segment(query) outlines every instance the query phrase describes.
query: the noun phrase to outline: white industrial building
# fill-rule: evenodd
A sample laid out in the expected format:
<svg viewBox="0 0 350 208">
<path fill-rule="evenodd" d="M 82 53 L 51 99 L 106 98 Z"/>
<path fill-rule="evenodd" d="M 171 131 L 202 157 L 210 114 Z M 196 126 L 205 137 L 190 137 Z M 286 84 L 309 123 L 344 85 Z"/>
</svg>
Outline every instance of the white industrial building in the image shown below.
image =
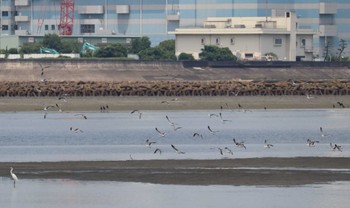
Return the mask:
<svg viewBox="0 0 350 208">
<path fill-rule="evenodd" d="M 216 45 L 220 47 L 227 47 L 239 58 L 245 60 L 262 60 L 266 58 L 265 54 L 270 53 L 276 54 L 278 60 L 292 61 L 307 60 L 312 60 L 314 51 L 313 42 L 313 37 L 316 33 L 310 29 L 305 29 L 298 27 L 298 20 L 294 12 L 286 12 L 284 16 L 268 17 L 217 17 L 207 18 L 202 28 L 179 28 L 172 32 L 176 37 L 176 55 L 183 53 L 188 53 L 193 55 L 195 59 L 199 59 L 199 54 L 205 45 Z"/>
</svg>

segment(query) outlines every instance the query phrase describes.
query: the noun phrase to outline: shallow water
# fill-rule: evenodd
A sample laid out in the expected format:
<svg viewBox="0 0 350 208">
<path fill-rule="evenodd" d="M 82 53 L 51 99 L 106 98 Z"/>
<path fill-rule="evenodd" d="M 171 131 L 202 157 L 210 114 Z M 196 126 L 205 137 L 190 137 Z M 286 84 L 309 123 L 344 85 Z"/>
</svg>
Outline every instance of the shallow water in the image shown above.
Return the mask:
<svg viewBox="0 0 350 208">
<path fill-rule="evenodd" d="M 297 207 L 320 208 L 327 208 L 331 207 L 344 208 L 349 208 L 350 182 L 341 182 L 326 184 L 286 187 L 224 186 L 193 186 L 171 185 L 163 185 L 139 183 L 107 182 L 62 180 L 21 180 L 17 183 L 16 188 L 13 188 L 12 183 L 8 178 L 0 178 L 0 203 L 2 207 L 23 208 L 59 208 L 63 206 L 67 208 L 112 207 L 141 207 L 145 208 L 162 207 L 216 207 L 220 206 L 231 207 L 276 207 L 293 208 Z"/>
<path fill-rule="evenodd" d="M 0 113 L 0 161 L 54 161 L 77 160 L 117 160 L 142 159 L 213 159 L 226 158 L 271 157 L 286 157 L 309 156 L 350 157 L 350 127 L 350 111 L 346 109 L 315 109 L 311 110 L 255 110 L 244 112 L 226 110 L 222 112 L 223 119 L 230 120 L 224 123 L 217 117 L 210 118 L 208 114 L 212 113 L 219 114 L 220 110 L 180 111 L 144 111 L 140 120 L 137 115 L 127 112 L 112 112 L 108 113 L 92 112 L 84 112 L 88 119 L 84 119 L 75 112 L 49 112 L 46 119 L 43 118 L 44 112 L 28 112 Z M 343 152 L 331 151 L 329 142 L 336 143 L 343 147 Z M 247 149 L 236 148 L 233 142 L 233 138 L 239 141 L 244 141 Z M 308 138 L 321 141 L 314 147 L 307 147 L 306 142 Z M 224 152 L 224 156 L 219 154 L 218 148 L 228 147 L 233 151 L 233 155 Z M 183 127 L 175 132 L 165 117 L 167 115 L 173 123 Z M 170 144 L 174 144 L 177 148 L 187 153 L 179 155 L 171 148 Z M 156 127 L 162 131 L 166 132 L 166 136 L 161 138 L 155 130 Z M 264 148 L 264 139 L 275 146 L 269 149 Z M 149 148 L 145 144 L 146 139 L 157 142 Z M 70 131 L 70 127 L 81 129 L 83 132 L 77 133 Z M 162 149 L 162 154 L 153 154 L 156 147 Z M 194 132 L 202 134 L 204 138 L 192 137 Z M 217 133 L 213 134 L 208 131 L 208 126 Z M 321 137 L 320 128 L 322 127 L 325 137 Z"/>
</svg>

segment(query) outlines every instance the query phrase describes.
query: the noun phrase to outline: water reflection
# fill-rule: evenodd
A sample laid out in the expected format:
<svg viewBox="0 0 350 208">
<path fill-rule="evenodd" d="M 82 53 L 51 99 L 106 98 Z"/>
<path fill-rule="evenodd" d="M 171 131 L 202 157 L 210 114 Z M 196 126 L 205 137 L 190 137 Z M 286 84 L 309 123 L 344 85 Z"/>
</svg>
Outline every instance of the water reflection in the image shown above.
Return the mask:
<svg viewBox="0 0 350 208">
<path fill-rule="evenodd" d="M 220 206 L 235 207 L 278 207 L 293 208 L 297 207 L 320 208 L 336 207 L 339 208 L 347 208 L 349 204 L 350 182 L 340 182 L 329 184 L 312 185 L 291 187 L 265 187 L 243 186 L 197 186 L 163 185 L 136 183 L 87 181 L 61 180 L 20 180 L 15 189 L 13 188 L 12 183 L 8 178 L 1 178 L 0 201 L 1 207 L 24 208 L 60 208 L 63 206 L 68 208 L 109 207 L 141 207 L 145 208 L 162 207 L 216 207 Z"/>
</svg>

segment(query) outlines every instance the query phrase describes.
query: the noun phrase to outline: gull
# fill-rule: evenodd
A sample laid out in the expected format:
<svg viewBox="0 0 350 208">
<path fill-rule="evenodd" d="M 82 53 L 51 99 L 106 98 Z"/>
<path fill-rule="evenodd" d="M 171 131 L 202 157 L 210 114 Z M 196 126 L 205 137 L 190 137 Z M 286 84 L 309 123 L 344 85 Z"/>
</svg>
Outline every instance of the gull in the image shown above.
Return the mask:
<svg viewBox="0 0 350 208">
<path fill-rule="evenodd" d="M 219 115 L 222 122 L 223 123 L 227 122 L 231 122 L 231 120 L 227 120 L 222 118 L 222 113 L 220 111 Z"/>
<path fill-rule="evenodd" d="M 162 149 L 157 148 L 156 148 L 154 152 L 155 155 L 158 151 L 161 156 L 162 151 L 160 150 Z"/>
<path fill-rule="evenodd" d="M 193 134 L 193 137 L 201 137 L 199 138 L 203 139 L 203 135 L 196 132 Z"/>
<path fill-rule="evenodd" d="M 266 148 L 270 148 L 274 146 L 273 145 L 269 143 L 268 144 L 266 139 L 264 142 L 265 143 L 264 147 Z"/>
<path fill-rule="evenodd" d="M 50 109 L 50 108 L 54 108 L 56 106 L 51 105 L 49 106 L 44 106 L 43 110 L 46 111 Z"/>
<path fill-rule="evenodd" d="M 169 104 L 169 102 L 167 101 L 161 101 L 162 104 Z"/>
<path fill-rule="evenodd" d="M 210 132 L 210 133 L 215 134 L 215 133 L 220 131 L 216 130 L 218 131 L 213 131 L 210 127 L 209 125 L 208 127 L 207 127 Z"/>
<path fill-rule="evenodd" d="M 151 141 L 148 139 L 146 140 L 146 144 L 150 149 L 151 147 L 151 145 L 157 143 L 153 141 Z"/>
<path fill-rule="evenodd" d="M 167 134 L 164 132 L 160 132 L 162 131 L 158 130 L 157 126 L 155 129 L 161 137 L 163 137 Z"/>
<path fill-rule="evenodd" d="M 62 110 L 56 102 L 56 107 L 57 107 L 59 112 L 62 112 Z"/>
<path fill-rule="evenodd" d="M 338 101 L 337 103 L 340 107 L 345 108 L 344 104 L 342 102 Z"/>
<path fill-rule="evenodd" d="M 215 117 L 219 117 L 219 115 L 218 114 L 210 113 L 212 114 L 208 114 L 208 115 L 210 118 Z"/>
<path fill-rule="evenodd" d="M 138 114 L 139 119 L 141 119 L 142 115 L 142 114 L 139 110 L 135 109 L 136 110 L 133 110 L 129 113 L 132 114 L 133 114 L 137 112 Z"/>
<path fill-rule="evenodd" d="M 170 120 L 168 116 L 167 115 L 165 116 L 168 122 L 171 126 L 173 126 L 177 125 L 177 124 L 171 121 Z"/>
<path fill-rule="evenodd" d="M 173 130 L 176 131 L 182 128 L 181 126 L 176 127 L 176 125 L 171 125 L 173 126 Z"/>
<path fill-rule="evenodd" d="M 328 135 L 323 133 L 323 128 L 321 126 L 320 129 L 321 137 L 327 137 Z"/>
<path fill-rule="evenodd" d="M 218 148 L 218 149 L 221 155 L 223 155 L 223 149 L 219 147 Z"/>
<path fill-rule="evenodd" d="M 76 133 L 80 133 L 78 132 L 83 133 L 83 131 L 81 130 L 82 129 L 70 127 L 70 131 L 72 131 Z"/>
<path fill-rule="evenodd" d="M 315 98 L 311 95 L 309 94 L 308 94 L 306 94 L 306 98 L 309 99 Z"/>
<path fill-rule="evenodd" d="M 87 119 L 87 117 L 83 114 L 75 114 L 75 116 L 80 116 L 85 119 Z"/>
<path fill-rule="evenodd" d="M 64 100 L 62 101 L 67 102 L 67 100 L 66 100 L 69 96 L 69 94 L 63 94 L 59 96 L 58 99 L 59 100 Z"/>
<path fill-rule="evenodd" d="M 307 145 L 310 147 L 314 147 L 316 143 L 319 143 L 319 141 L 307 139 Z"/>
<path fill-rule="evenodd" d="M 185 154 L 185 152 L 179 151 L 172 143 L 171 146 L 178 154 Z"/>
<path fill-rule="evenodd" d="M 342 152 L 342 147 L 340 145 L 334 144 L 334 145 L 333 147 L 332 143 L 330 143 L 330 147 L 331 147 L 333 151 L 337 150 Z"/>
<path fill-rule="evenodd" d="M 13 182 L 14 180 L 14 187 L 15 189 L 15 184 L 17 180 L 18 182 L 18 177 L 13 173 L 13 169 L 11 166 L 10 171 L 10 172 Z"/>
<path fill-rule="evenodd" d="M 232 150 L 227 147 L 223 148 L 230 154 L 233 155 L 233 154 Z"/>
<path fill-rule="evenodd" d="M 246 145 L 245 147 L 244 142 L 238 142 L 234 139 L 236 138 L 233 138 L 233 141 L 237 147 L 238 147 L 246 149 Z"/>
</svg>

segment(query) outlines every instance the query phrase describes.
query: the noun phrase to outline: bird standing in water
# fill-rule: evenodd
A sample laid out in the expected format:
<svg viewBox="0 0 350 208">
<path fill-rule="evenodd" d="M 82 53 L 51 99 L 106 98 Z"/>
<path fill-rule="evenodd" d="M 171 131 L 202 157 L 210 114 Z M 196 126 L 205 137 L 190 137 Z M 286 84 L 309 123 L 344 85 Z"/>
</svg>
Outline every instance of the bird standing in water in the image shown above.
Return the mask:
<svg viewBox="0 0 350 208">
<path fill-rule="evenodd" d="M 18 177 L 13 173 L 13 169 L 11 166 L 10 171 L 10 172 L 13 182 L 14 180 L 14 187 L 15 189 L 15 184 L 17 180 L 18 182 Z"/>
</svg>

